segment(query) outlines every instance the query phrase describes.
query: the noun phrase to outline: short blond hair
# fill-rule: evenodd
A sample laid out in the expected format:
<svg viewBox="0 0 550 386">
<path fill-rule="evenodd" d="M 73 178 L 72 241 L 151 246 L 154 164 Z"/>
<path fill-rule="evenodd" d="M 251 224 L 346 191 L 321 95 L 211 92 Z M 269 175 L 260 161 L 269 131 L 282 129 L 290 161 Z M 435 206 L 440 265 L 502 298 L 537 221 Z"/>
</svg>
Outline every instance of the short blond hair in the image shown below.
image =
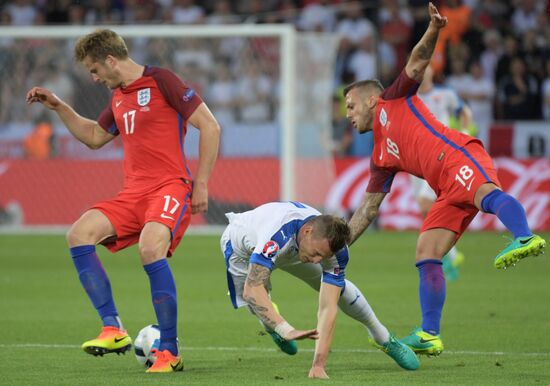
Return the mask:
<svg viewBox="0 0 550 386">
<path fill-rule="evenodd" d="M 94 62 L 104 62 L 106 58 L 110 55 L 118 59 L 128 59 L 128 50 L 123 38 L 113 31 L 108 29 L 100 29 L 82 37 L 78 40 L 75 46 L 75 58 L 78 62 L 82 62 L 87 56 Z"/>
</svg>

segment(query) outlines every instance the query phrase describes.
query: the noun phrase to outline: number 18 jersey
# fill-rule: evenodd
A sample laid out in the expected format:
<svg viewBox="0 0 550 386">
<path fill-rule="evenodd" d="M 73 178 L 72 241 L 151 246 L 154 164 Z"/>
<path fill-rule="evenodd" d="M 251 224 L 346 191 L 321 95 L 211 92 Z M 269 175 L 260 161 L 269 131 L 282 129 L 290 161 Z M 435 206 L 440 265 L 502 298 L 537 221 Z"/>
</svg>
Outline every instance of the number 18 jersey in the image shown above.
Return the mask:
<svg viewBox="0 0 550 386">
<path fill-rule="evenodd" d="M 367 192 L 389 192 L 394 175 L 401 170 L 426 180 L 437 194 L 440 190 L 440 184 L 445 163 L 455 152 L 460 151 L 469 143 L 474 142 L 481 144 L 479 140 L 447 127 L 436 119 L 416 94 L 419 83 L 407 76 L 404 69 L 398 78 L 380 95 L 374 116 L 373 128 L 374 140 L 374 147 L 371 159 L 371 177 L 367 188 Z"/>
</svg>

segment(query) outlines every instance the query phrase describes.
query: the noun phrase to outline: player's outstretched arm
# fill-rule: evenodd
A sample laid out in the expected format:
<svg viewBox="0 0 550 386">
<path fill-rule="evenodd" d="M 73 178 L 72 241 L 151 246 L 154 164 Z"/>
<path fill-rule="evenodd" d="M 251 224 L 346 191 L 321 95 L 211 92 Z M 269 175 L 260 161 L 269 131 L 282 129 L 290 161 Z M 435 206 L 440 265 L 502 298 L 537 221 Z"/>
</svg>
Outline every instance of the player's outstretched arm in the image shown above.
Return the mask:
<svg viewBox="0 0 550 386">
<path fill-rule="evenodd" d="M 436 7 L 430 2 L 429 5 L 430 22 L 426 31 L 420 40 L 413 49 L 405 68 L 406 74 L 411 78 L 419 82 L 422 81 L 426 67 L 429 65 L 438 39 L 440 29 L 446 26 L 448 21 L 447 18 L 440 15 Z"/>
<path fill-rule="evenodd" d="M 278 314 L 273 305 L 266 289 L 268 285 L 271 272 L 269 269 L 261 265 L 252 263 L 250 265 L 243 293 L 243 298 L 251 308 L 255 315 L 261 319 L 265 326 L 279 334 L 284 340 L 302 339 L 306 338 L 317 339 L 317 330 L 295 330 L 282 316 Z"/>
<path fill-rule="evenodd" d="M 220 139 L 220 127 L 217 121 L 204 102 L 196 108 L 196 109 L 190 117 L 189 122 L 200 131 L 199 142 L 199 162 L 197 171 L 194 182 L 191 204 L 193 214 L 197 213 L 206 212 L 208 208 L 208 191 L 207 186 L 208 180 L 213 170 L 215 162 L 217 158 Z"/>
<path fill-rule="evenodd" d="M 115 137 L 102 129 L 97 122 L 83 117 L 76 113 L 72 107 L 67 104 L 49 90 L 41 87 L 34 87 L 27 93 L 26 100 L 28 104 L 37 102 L 42 104 L 49 109 L 55 111 L 73 136 L 92 149 L 96 149 L 101 147 L 113 139 Z"/>
<path fill-rule="evenodd" d="M 367 192 L 364 197 L 359 208 L 357 208 L 349 222 L 349 226 L 351 231 L 351 240 L 349 245 L 352 245 L 355 241 L 368 227 L 378 215 L 379 208 L 387 193 L 373 193 Z"/>
<path fill-rule="evenodd" d="M 316 342 L 315 352 L 312 366 L 309 372 L 309 378 L 320 378 L 325 379 L 329 378 L 326 373 L 325 368 L 329 353 L 333 337 L 338 309 L 338 302 L 342 288 L 328 283 L 323 282 L 321 285 L 319 299 L 318 321 L 317 328 L 319 334 L 319 338 Z"/>
</svg>

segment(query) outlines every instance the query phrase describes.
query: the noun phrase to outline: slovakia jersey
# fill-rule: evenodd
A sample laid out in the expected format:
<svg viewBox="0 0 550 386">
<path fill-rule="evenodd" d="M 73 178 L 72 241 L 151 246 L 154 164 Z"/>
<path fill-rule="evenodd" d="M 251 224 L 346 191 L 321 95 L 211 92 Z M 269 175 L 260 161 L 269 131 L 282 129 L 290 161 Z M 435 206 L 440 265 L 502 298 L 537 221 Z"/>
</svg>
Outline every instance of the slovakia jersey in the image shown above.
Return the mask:
<svg viewBox="0 0 550 386">
<path fill-rule="evenodd" d="M 463 108 L 464 104 L 455 91 L 448 87 L 435 85 L 426 93 L 418 93 L 418 96 L 435 117 L 439 121 L 446 125 L 450 124 L 451 117 L 457 116 Z"/>
<path fill-rule="evenodd" d="M 408 77 L 404 69 L 397 79 L 380 95 L 375 111 L 373 124 L 374 148 L 371 157 L 371 176 L 366 192 L 389 192 L 395 174 L 401 170 L 421 178 L 425 179 L 435 192 L 439 194 L 439 183 L 446 180 L 444 173 L 446 160 L 457 151 L 470 142 L 482 143 L 477 139 L 449 128 L 439 121 L 435 117 L 416 94 L 419 86 L 418 82 Z"/>
<path fill-rule="evenodd" d="M 250 211 L 237 214 L 233 213 L 226 213 L 230 223 L 230 231 L 229 236 L 233 250 L 238 256 L 249 256 L 249 262 L 261 265 L 272 270 L 278 267 L 299 262 L 297 235 L 303 224 L 312 217 L 322 214 L 314 208 L 298 202 L 274 202 L 262 205 Z M 329 259 L 323 259 L 320 264 L 323 270 L 322 281 L 340 287 L 344 287 L 345 269 L 349 260 L 347 246 Z"/>
<path fill-rule="evenodd" d="M 184 139 L 187 131 L 186 122 L 202 101 L 198 94 L 169 70 L 146 66 L 142 77 L 133 82 L 127 87 L 114 89 L 109 104 L 100 115 L 98 122 L 101 127 L 111 134 L 121 136 L 124 148 L 124 166 L 125 176 L 124 187 L 140 192 L 146 192 L 175 179 L 182 179 L 190 182 L 192 177 L 187 165 L 183 149 Z"/>
</svg>

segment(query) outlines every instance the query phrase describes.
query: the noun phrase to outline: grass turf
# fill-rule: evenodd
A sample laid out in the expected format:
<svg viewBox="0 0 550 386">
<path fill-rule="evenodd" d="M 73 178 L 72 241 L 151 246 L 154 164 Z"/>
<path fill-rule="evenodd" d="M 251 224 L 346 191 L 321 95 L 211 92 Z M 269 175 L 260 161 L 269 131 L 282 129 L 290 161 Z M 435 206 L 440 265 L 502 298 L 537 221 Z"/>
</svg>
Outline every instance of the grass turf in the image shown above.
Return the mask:
<svg viewBox="0 0 550 386">
<path fill-rule="evenodd" d="M 82 342 L 97 335 L 100 325 L 95 311 L 81 288 L 62 236 L 1 236 L 0 241 L 0 328 L 3 333 L 0 342 L 0 385 L 105 385 L 166 384 L 221 385 L 315 384 L 322 381 L 307 379 L 314 345 L 312 341 L 300 341 L 300 352 L 292 358 L 277 351 L 269 336 L 262 334 L 258 322 L 245 310 L 234 311 L 227 296 L 225 268 L 217 237 L 186 236 L 171 262 L 178 288 L 179 332 L 186 370 L 177 374 L 146 375 L 131 353 L 124 356 L 109 355 L 101 358 L 85 354 L 79 347 Z M 492 267 L 492 259 L 507 241 L 494 233 L 468 233 L 460 240 L 459 247 L 467 256 L 459 281 L 448 284 L 442 331 L 446 351 L 438 358 L 421 357 L 422 368 L 415 372 L 404 372 L 386 356 L 368 345 L 366 331 L 357 323 L 340 312 L 327 370 L 331 380 L 325 384 L 358 385 L 366 384 L 387 385 L 550 385 L 550 314 L 548 277 L 550 262 L 547 257 L 531 258 L 506 271 L 499 271 Z M 416 233 L 366 233 L 353 247 L 346 275 L 362 290 L 383 323 L 399 336 L 405 336 L 420 320 L 417 292 L 418 278 L 413 262 Z M 134 247 L 113 256 L 101 247 L 99 251 L 111 280 L 116 303 L 126 327 L 133 337 L 143 326 L 155 322 L 147 277 L 140 265 L 137 251 Z M 316 321 L 317 293 L 284 272 L 273 273 L 273 296 L 285 317 L 297 328 L 314 328 Z"/>
</svg>

